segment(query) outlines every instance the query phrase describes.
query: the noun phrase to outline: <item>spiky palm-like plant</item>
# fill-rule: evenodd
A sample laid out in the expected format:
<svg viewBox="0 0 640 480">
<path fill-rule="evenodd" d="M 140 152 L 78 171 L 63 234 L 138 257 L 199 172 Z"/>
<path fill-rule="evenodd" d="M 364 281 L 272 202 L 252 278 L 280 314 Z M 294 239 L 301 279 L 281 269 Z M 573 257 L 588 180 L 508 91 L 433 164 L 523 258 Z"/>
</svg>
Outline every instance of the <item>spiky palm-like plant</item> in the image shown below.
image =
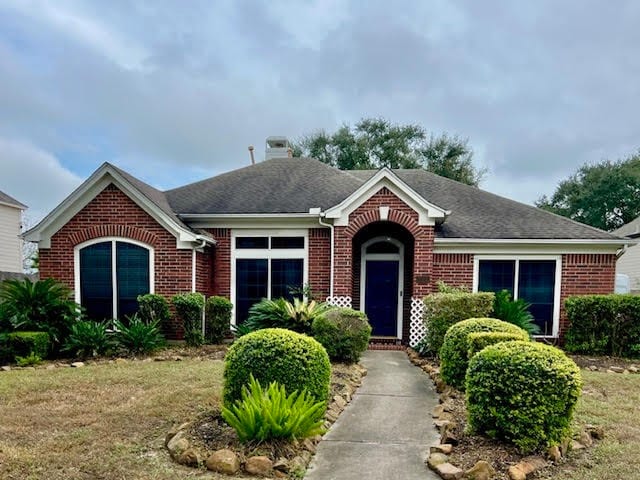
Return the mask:
<svg viewBox="0 0 640 480">
<path fill-rule="evenodd" d="M 73 299 L 71 289 L 51 278 L 33 282 L 29 279 L 19 280 L 7 280 L 0 284 L 0 301 L 2 314 L 8 321 L 14 330 L 23 331 L 43 331 L 48 333 L 55 347 L 59 344 L 69 331 L 71 324 L 79 318 L 81 312 L 80 308 Z"/>
</svg>

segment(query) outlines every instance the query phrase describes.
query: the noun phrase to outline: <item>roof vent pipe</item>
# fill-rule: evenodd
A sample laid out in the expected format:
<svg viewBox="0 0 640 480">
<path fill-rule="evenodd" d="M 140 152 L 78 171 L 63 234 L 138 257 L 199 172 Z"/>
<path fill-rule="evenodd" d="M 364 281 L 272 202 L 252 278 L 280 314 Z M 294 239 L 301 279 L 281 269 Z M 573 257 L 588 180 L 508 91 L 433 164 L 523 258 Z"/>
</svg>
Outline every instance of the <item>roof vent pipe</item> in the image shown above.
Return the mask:
<svg viewBox="0 0 640 480">
<path fill-rule="evenodd" d="M 248 148 L 250 155 L 251 165 L 255 165 L 254 150 L 254 148 L 251 144 Z"/>
</svg>

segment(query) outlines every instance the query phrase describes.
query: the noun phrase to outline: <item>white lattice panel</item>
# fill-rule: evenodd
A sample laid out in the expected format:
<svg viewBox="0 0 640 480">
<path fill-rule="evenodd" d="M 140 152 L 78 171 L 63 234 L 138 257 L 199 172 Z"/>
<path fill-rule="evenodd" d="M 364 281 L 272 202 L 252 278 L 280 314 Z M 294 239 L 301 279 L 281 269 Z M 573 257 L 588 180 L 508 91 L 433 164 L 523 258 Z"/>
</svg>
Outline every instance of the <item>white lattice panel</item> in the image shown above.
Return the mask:
<svg viewBox="0 0 640 480">
<path fill-rule="evenodd" d="M 338 307 L 342 307 L 351 308 L 352 306 L 352 298 L 349 296 L 335 296 L 331 297 L 327 297 L 326 302 L 331 305 Z"/>
<path fill-rule="evenodd" d="M 426 334 L 426 328 L 423 319 L 424 304 L 422 299 L 413 297 L 411 301 L 410 324 L 409 344 L 413 347 L 419 343 L 423 339 Z"/>
</svg>

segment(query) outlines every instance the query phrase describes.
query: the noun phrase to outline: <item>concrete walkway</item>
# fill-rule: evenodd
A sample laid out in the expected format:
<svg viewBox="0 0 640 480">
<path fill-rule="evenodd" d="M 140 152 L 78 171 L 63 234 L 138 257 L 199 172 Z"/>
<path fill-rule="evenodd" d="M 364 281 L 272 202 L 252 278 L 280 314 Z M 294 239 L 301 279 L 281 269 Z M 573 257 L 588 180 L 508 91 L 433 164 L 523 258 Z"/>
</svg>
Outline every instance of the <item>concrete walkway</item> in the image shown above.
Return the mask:
<svg viewBox="0 0 640 480">
<path fill-rule="evenodd" d="M 432 420 L 431 411 L 438 403 L 438 397 L 428 376 L 410 363 L 405 353 L 398 351 L 367 351 L 363 357 L 362 363 L 367 367 L 368 373 L 353 399 L 320 443 L 304 480 L 343 480 L 360 479 L 375 480 L 380 479 L 427 480 L 440 478 L 424 464 L 429 445 L 437 442 L 439 437 Z"/>
</svg>

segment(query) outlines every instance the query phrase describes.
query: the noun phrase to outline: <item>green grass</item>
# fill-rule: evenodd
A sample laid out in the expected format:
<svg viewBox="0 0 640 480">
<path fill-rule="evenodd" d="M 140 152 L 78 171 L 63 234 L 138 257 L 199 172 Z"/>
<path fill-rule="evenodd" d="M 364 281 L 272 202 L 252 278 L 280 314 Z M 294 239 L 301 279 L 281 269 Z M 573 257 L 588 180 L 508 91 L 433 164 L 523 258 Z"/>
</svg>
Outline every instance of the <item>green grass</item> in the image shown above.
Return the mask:
<svg viewBox="0 0 640 480">
<path fill-rule="evenodd" d="M 164 480 L 200 476 L 201 472 L 179 466 L 172 462 L 163 447 L 164 435 L 173 424 L 191 419 L 201 411 L 209 409 L 221 401 L 222 361 L 199 361 L 188 359 L 181 362 L 130 362 L 123 364 L 105 364 L 76 369 L 60 368 L 55 370 L 13 371 L 0 373 L 0 479 L 102 479 L 106 480 L 137 479 Z"/>
<path fill-rule="evenodd" d="M 604 426 L 605 432 L 605 439 L 597 443 L 590 452 L 578 454 L 569 462 L 552 478 L 562 480 L 599 480 L 640 479 L 640 375 L 609 374 L 582 370 L 585 385 L 583 394 L 579 402 L 575 420 L 579 426 L 587 423 Z"/>
</svg>

